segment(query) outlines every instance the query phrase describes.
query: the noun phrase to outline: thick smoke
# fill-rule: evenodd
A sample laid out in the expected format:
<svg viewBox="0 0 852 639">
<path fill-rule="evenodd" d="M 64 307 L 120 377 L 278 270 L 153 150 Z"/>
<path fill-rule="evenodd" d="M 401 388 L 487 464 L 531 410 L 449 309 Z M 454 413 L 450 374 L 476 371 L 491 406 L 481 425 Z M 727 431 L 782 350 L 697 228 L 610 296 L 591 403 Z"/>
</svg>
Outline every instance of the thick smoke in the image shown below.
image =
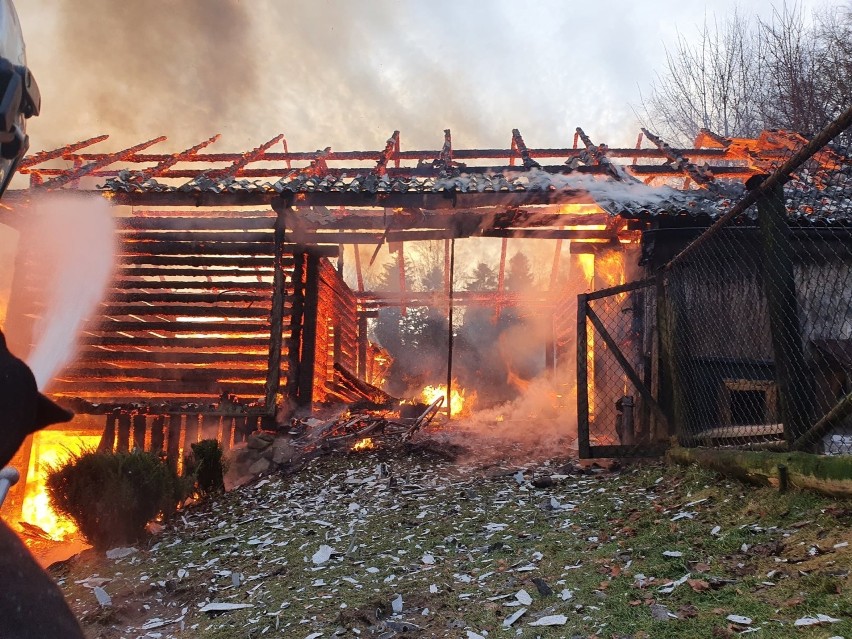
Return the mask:
<svg viewBox="0 0 852 639">
<path fill-rule="evenodd" d="M 127 3 L 108 0 L 28 0 L 18 5 L 30 62 L 43 92 L 43 114 L 30 123 L 34 149 L 50 148 L 105 132 L 113 136 L 108 144 L 118 148 L 160 135 L 168 135 L 172 148 L 186 148 L 220 131 L 224 137 L 215 147 L 244 151 L 282 132 L 293 150 L 379 148 L 394 129 L 401 129 L 403 148 L 441 148 L 443 128 L 452 128 L 456 148 L 508 146 L 512 127 L 521 129 L 529 146 L 569 145 L 575 125 L 582 124 L 593 137 L 597 130 L 610 145 L 631 144 L 637 129 L 625 96 L 616 95 L 616 87 L 632 86 L 641 70 L 642 52 L 601 52 L 592 73 L 580 78 L 568 64 L 580 51 L 600 47 L 594 31 L 574 31 L 571 38 L 560 37 L 586 9 L 549 1 L 519 12 L 517 2 L 496 2 L 487 6 L 446 1 L 353 3 L 340 0 L 305 2 L 278 0 L 136 0 Z M 640 28 L 628 19 L 622 28 L 630 33 Z M 622 43 L 642 42 L 626 33 Z"/>
<path fill-rule="evenodd" d="M 78 2 L 53 2 L 41 0 L 45 14 L 55 19 L 55 41 L 48 52 L 29 46 L 30 61 L 44 93 L 44 121 L 55 124 L 47 134 L 55 145 L 73 142 L 61 129 L 66 122 L 86 137 L 105 132 L 129 145 L 140 142 L 143 137 L 166 134 L 179 140 L 198 142 L 209 136 L 211 128 L 242 124 L 247 117 L 246 108 L 258 88 L 259 73 L 254 50 L 249 4 L 228 0 L 150 0 L 127 2 L 108 0 L 86 0 Z M 35 120 L 32 127 L 39 133 L 41 121 Z M 22 21 L 30 13 L 22 10 Z"/>
</svg>

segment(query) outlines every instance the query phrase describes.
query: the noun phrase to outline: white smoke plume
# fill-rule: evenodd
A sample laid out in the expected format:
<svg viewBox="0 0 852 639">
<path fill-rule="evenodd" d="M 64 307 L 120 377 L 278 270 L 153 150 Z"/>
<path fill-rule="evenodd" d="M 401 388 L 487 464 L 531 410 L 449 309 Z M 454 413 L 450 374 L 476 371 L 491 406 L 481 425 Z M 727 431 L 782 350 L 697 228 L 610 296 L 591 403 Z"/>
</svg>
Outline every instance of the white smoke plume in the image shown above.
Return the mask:
<svg viewBox="0 0 852 639">
<path fill-rule="evenodd" d="M 115 239 L 114 222 L 109 203 L 100 197 L 82 197 L 71 194 L 44 195 L 35 201 L 31 210 L 26 212 L 28 220 L 26 231 L 21 233 L 19 249 L 36 258 L 42 310 L 33 328 L 33 348 L 26 359 L 35 376 L 39 389 L 44 390 L 55 376 L 74 356 L 79 332 L 85 320 L 90 317 L 101 300 L 113 273 L 115 254 Z"/>
</svg>

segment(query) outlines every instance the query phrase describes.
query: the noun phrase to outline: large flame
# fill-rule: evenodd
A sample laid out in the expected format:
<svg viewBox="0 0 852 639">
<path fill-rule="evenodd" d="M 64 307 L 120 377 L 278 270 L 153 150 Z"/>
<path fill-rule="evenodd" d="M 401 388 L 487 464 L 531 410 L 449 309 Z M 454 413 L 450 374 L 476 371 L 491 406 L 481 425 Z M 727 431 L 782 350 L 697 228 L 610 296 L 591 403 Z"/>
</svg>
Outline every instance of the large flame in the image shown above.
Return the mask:
<svg viewBox="0 0 852 639">
<path fill-rule="evenodd" d="M 26 484 L 21 516 L 22 521 L 38 526 L 42 529 L 54 540 L 62 540 L 76 532 L 77 528 L 73 522 L 55 512 L 51 507 L 46 487 L 46 479 L 50 470 L 59 466 L 71 457 L 85 449 L 97 446 L 101 435 L 81 435 L 76 432 L 71 435 L 64 431 L 43 430 L 34 434 L 32 448 L 26 480 Z"/>
<path fill-rule="evenodd" d="M 473 405 L 476 399 L 476 393 L 472 392 L 468 393 L 465 389 L 458 387 L 454 381 L 450 399 L 451 416 L 456 417 L 470 414 Z M 447 386 L 443 385 L 433 386 L 428 384 L 421 392 L 421 398 L 424 403 L 430 404 L 442 397 L 446 398 L 447 394 Z"/>
</svg>

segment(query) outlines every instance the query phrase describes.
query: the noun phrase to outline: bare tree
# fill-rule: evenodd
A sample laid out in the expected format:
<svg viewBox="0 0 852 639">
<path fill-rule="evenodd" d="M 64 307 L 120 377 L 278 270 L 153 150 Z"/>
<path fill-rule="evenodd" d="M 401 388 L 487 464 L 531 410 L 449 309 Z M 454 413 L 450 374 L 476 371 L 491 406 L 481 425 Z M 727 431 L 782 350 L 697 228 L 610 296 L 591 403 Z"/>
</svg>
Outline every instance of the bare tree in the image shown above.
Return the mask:
<svg viewBox="0 0 852 639">
<path fill-rule="evenodd" d="M 647 98 L 642 97 L 640 118 L 663 136 L 675 141 L 690 142 L 702 127 L 727 136 L 735 135 L 746 136 L 753 135 L 760 131 L 759 101 L 753 90 L 761 71 L 762 51 L 756 23 L 736 12 L 722 22 L 714 21 L 712 26 L 706 21 L 700 29 L 698 39 L 694 42 L 680 34 L 674 49 L 666 49 L 666 66 L 664 72 L 658 73 Z"/>
<path fill-rule="evenodd" d="M 653 83 L 647 97 L 641 96 L 640 120 L 673 141 L 685 144 L 691 142 L 702 127 L 728 137 L 753 137 L 765 128 L 784 128 L 812 136 L 849 104 L 852 82 L 852 4 L 845 4 L 815 12 L 810 22 L 798 4 L 775 7 L 769 19 L 749 18 L 736 12 L 723 21 L 705 22 L 694 43 L 680 35 L 674 49 L 666 49 L 666 66 Z"/>
</svg>

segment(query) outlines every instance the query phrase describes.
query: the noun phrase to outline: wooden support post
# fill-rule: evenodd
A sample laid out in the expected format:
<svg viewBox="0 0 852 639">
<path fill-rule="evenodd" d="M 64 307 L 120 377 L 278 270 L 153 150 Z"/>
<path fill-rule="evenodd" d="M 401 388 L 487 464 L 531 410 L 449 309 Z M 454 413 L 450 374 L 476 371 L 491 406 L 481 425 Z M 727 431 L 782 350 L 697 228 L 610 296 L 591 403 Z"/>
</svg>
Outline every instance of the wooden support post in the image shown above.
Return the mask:
<svg viewBox="0 0 852 639">
<path fill-rule="evenodd" d="M 400 313 L 403 317 L 407 316 L 406 292 L 407 290 L 405 268 L 404 243 L 399 243 L 397 251 L 397 261 L 399 280 L 399 288 L 401 297 L 400 306 Z"/>
<path fill-rule="evenodd" d="M 218 441 L 219 439 L 220 422 L 221 418 L 219 415 L 211 414 L 202 415 L 201 438 L 203 440 L 214 439 Z"/>
<path fill-rule="evenodd" d="M 554 329 L 555 317 L 551 313 L 546 328 L 545 353 L 545 366 L 547 370 L 553 372 L 555 369 L 555 333 Z M 563 240 L 559 238 L 556 242 L 551 272 L 549 288 L 549 294 L 554 300 L 557 296 L 558 276 L 561 258 L 562 246 Z"/>
<path fill-rule="evenodd" d="M 169 418 L 167 444 L 166 452 L 168 465 L 176 472 L 178 470 L 180 459 L 181 442 L 183 415 L 180 413 L 170 413 Z"/>
<path fill-rule="evenodd" d="M 358 292 L 364 292 L 364 283 L 360 252 L 360 244 L 353 244 L 354 253 L 356 270 Z"/>
<path fill-rule="evenodd" d="M 97 449 L 98 452 L 111 452 L 115 449 L 116 429 L 116 424 L 119 410 L 114 410 L 106 415 L 105 426 L 102 436 Z"/>
<path fill-rule="evenodd" d="M 191 451 L 191 444 L 199 442 L 200 419 L 200 415 L 196 414 L 187 414 L 185 422 L 184 453 L 184 456 L 188 455 Z"/>
<path fill-rule="evenodd" d="M 444 239 L 444 293 L 449 299 L 450 283 L 450 249 L 451 251 L 450 243 L 450 239 Z"/>
<path fill-rule="evenodd" d="M 798 312 L 793 265 L 793 252 L 784 201 L 783 187 L 779 184 L 757 202 L 758 218 L 761 234 L 761 255 L 762 279 L 767 302 L 774 357 L 776 382 L 779 390 L 779 406 L 784 428 L 785 440 L 792 445 L 804 435 L 810 427 L 814 403 L 813 398 L 812 377 L 805 361 Z M 766 176 L 754 176 L 745 185 L 751 190 L 757 188 Z"/>
<path fill-rule="evenodd" d="M 273 249 L 274 253 L 273 268 L 272 299 L 269 323 L 270 329 L 270 341 L 269 346 L 267 375 L 265 387 L 265 413 L 270 417 L 275 415 L 280 382 L 284 302 L 284 290 L 285 278 L 283 270 L 284 221 L 284 214 L 279 214 L 275 224 Z"/>
<path fill-rule="evenodd" d="M 358 337 L 357 372 L 358 378 L 367 382 L 367 362 L 368 340 L 368 320 L 364 312 L 358 313 Z"/>
<path fill-rule="evenodd" d="M 319 282 L 319 257 L 308 253 L 306 275 L 304 309 L 302 328 L 302 334 L 301 357 L 299 367 L 299 379 L 298 402 L 300 406 L 310 406 L 313 401 L 313 394 L 315 367 L 317 334 Z"/>
<path fill-rule="evenodd" d="M 119 414 L 117 419 L 118 427 L 118 431 L 116 448 L 116 452 L 128 452 L 130 439 L 131 419 L 129 412 L 122 410 Z"/>
<path fill-rule="evenodd" d="M 222 417 L 222 425 L 221 446 L 223 451 L 230 450 L 232 443 L 234 419 L 230 416 L 226 415 Z"/>
<path fill-rule="evenodd" d="M 454 334 L 454 328 L 453 324 L 454 318 L 454 274 L 455 252 L 454 247 L 455 241 L 451 239 L 450 246 L 449 281 L 448 302 L 448 347 L 447 370 L 447 392 L 446 397 L 447 415 L 448 419 L 452 419 L 452 380 L 453 358 Z"/>
<path fill-rule="evenodd" d="M 580 458 L 590 458 L 590 444 L 588 378 L 588 349 L 587 320 L 588 300 L 586 294 L 579 294 L 577 302 L 577 330 L 576 334 L 577 356 L 576 364 L 577 368 L 576 380 L 577 388 L 578 451 Z"/>
<path fill-rule="evenodd" d="M 158 415 L 153 418 L 151 426 L 151 437 L 150 452 L 156 455 L 162 455 L 164 443 L 164 435 L 165 415 Z"/>
<path fill-rule="evenodd" d="M 508 239 L 503 237 L 501 244 L 501 251 L 498 275 L 497 300 L 495 307 L 495 322 L 499 321 L 502 309 L 502 301 L 505 283 L 505 271 Z"/>
<path fill-rule="evenodd" d="M 132 416 L 132 433 L 133 443 L 132 447 L 134 450 L 145 451 L 145 445 L 147 422 L 147 416 L 143 413 L 137 413 Z"/>
<path fill-rule="evenodd" d="M 292 273 L 293 303 L 290 325 L 290 339 L 288 345 L 288 366 L 287 397 L 291 399 L 298 398 L 301 361 L 302 335 L 304 319 L 305 286 L 303 281 L 305 273 L 305 254 L 294 254 L 294 264 Z"/>
</svg>

